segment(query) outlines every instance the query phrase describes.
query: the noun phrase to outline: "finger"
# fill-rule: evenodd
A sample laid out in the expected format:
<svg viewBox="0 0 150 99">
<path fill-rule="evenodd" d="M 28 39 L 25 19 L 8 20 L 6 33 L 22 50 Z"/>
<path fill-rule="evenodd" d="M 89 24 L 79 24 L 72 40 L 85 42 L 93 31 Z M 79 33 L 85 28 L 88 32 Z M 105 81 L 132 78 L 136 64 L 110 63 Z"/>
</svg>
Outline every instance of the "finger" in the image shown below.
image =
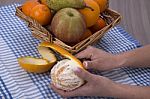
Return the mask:
<svg viewBox="0 0 150 99">
<path fill-rule="evenodd" d="M 89 46 L 84 50 L 75 55 L 76 57 L 80 59 L 85 58 L 90 59 L 92 55 L 92 51 L 93 47 L 91 46 Z"/>
<path fill-rule="evenodd" d="M 64 97 L 68 97 L 81 96 L 87 96 L 88 95 L 87 92 L 89 89 L 89 85 L 87 84 L 84 85 L 78 88 L 68 92 L 66 91 L 64 95 Z"/>
<path fill-rule="evenodd" d="M 96 61 L 94 60 L 92 61 L 85 61 L 83 62 L 83 66 L 87 69 L 97 69 L 96 66 Z"/>
<path fill-rule="evenodd" d="M 57 88 L 51 83 L 50 86 L 55 92 L 64 97 L 65 97 L 65 91 Z"/>
<path fill-rule="evenodd" d="M 88 82 L 92 81 L 93 77 L 93 74 L 92 74 L 85 70 L 77 67 L 74 71 L 77 76 L 84 80 L 88 81 Z"/>
<path fill-rule="evenodd" d="M 90 86 L 86 84 L 74 90 L 70 91 L 65 91 L 58 89 L 52 84 L 50 85 L 53 90 L 57 93 L 63 97 L 67 98 L 68 97 L 81 96 L 85 96 L 83 92 L 86 92 L 88 90 L 88 86 Z"/>
</svg>

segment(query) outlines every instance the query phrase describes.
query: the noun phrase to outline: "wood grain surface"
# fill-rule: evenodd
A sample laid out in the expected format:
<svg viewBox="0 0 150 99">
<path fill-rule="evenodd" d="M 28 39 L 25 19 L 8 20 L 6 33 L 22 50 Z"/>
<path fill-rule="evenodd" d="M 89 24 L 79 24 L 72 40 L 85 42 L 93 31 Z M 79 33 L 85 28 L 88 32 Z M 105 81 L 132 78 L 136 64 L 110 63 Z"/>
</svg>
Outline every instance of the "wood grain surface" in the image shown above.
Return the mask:
<svg viewBox="0 0 150 99">
<path fill-rule="evenodd" d="M 120 24 L 123 28 L 137 39 L 144 45 L 149 44 L 150 44 L 150 0 L 109 0 L 110 2 L 110 8 L 115 10 L 119 12 L 123 17 L 123 18 Z M 9 4 L 18 3 L 22 3 L 26 0 L 0 0 L 0 6 L 9 5 Z"/>
</svg>

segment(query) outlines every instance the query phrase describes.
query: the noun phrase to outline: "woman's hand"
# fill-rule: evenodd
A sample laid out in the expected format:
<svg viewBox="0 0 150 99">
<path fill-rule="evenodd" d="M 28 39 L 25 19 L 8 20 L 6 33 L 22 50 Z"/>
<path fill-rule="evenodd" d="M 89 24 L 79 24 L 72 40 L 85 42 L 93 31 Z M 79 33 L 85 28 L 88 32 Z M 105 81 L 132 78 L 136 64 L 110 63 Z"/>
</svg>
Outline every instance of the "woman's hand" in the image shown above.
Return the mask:
<svg viewBox="0 0 150 99">
<path fill-rule="evenodd" d="M 112 69 L 117 68 L 120 66 L 121 66 L 122 62 L 119 57 L 119 55 L 115 55 L 104 51 L 100 49 L 92 47 L 93 46 L 88 46 L 86 49 L 80 52 L 76 55 L 77 58 L 82 59 L 89 59 L 84 61 L 83 62 L 83 63 L 86 69 L 88 69 L 92 68 L 98 70 L 108 70 Z"/>
<path fill-rule="evenodd" d="M 51 88 L 60 95 L 64 97 L 68 97 L 81 96 L 94 96 L 111 97 L 123 99 L 149 99 L 150 95 L 149 93 L 150 91 L 150 87 L 146 86 L 148 87 L 137 86 L 122 84 L 116 83 L 104 77 L 97 75 L 92 74 L 85 70 L 78 68 L 79 69 L 75 70 L 75 74 L 81 78 L 82 79 L 86 81 L 86 83 L 82 86 L 72 91 L 68 92 L 61 90 L 57 89 L 54 85 L 51 84 Z"/>
<path fill-rule="evenodd" d="M 87 83 L 82 86 L 72 91 L 68 92 L 61 90 L 60 90 L 56 88 L 55 87 L 52 83 L 51 85 L 52 89 L 59 94 L 64 97 L 82 96 L 113 96 L 113 93 L 116 86 L 116 84 L 112 81 L 104 77 L 92 74 L 85 70 L 78 68 L 79 69 L 75 70 L 75 74 L 77 75 L 81 78 L 86 81 L 86 82 Z"/>
<path fill-rule="evenodd" d="M 150 88 L 149 86 L 147 87 L 138 86 L 128 85 L 116 83 L 104 77 L 92 74 L 85 70 L 81 69 L 78 68 L 75 72 L 78 76 L 87 82 L 87 83 L 75 90 L 68 92 L 63 91 L 56 88 L 52 84 L 51 86 L 54 90 L 62 96 L 64 97 L 83 96 L 105 96 L 127 99 L 149 99 L 150 96 L 149 91 L 150 93 Z M 84 50 L 76 55 L 78 58 L 83 59 L 91 59 L 88 61 L 83 61 L 84 65 L 87 69 L 92 68 L 99 70 L 107 70 L 120 67 L 123 66 L 130 66 L 135 67 L 139 65 L 140 67 L 149 66 L 150 62 L 149 60 L 150 58 L 150 54 L 149 48 L 150 50 L 150 45 L 145 47 L 136 49 L 135 50 L 119 54 L 120 55 L 114 55 L 101 50 L 90 46 L 88 47 Z"/>
</svg>

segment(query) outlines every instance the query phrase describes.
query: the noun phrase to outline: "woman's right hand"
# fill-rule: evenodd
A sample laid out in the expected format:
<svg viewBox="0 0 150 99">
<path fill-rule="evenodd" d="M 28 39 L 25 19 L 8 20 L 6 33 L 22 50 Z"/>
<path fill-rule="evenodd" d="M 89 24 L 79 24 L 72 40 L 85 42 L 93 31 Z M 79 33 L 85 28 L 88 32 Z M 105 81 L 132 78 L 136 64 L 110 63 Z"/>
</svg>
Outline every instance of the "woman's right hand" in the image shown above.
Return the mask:
<svg viewBox="0 0 150 99">
<path fill-rule="evenodd" d="M 86 49 L 80 52 L 76 55 L 77 58 L 82 59 L 88 59 L 88 60 L 83 61 L 84 66 L 86 69 L 90 69 L 92 68 L 98 70 L 103 70 L 101 71 L 106 70 L 108 70 L 120 67 L 123 62 L 122 60 L 121 62 L 119 55 L 115 55 L 104 51 L 100 49 L 90 46 L 89 45 Z"/>
</svg>

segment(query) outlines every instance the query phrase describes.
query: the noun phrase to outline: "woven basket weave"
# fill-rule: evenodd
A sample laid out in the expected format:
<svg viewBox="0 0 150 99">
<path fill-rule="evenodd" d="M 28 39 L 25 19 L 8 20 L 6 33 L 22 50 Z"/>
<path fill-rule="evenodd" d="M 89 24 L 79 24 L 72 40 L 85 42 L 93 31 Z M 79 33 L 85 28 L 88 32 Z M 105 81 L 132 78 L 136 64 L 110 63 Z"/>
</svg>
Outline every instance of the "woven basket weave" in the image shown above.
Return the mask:
<svg viewBox="0 0 150 99">
<path fill-rule="evenodd" d="M 40 40 L 48 42 L 52 42 L 62 47 L 68 51 L 73 54 L 78 52 L 80 51 L 89 45 L 95 42 L 99 39 L 109 30 L 113 27 L 120 22 L 121 18 L 121 15 L 115 11 L 111 10 L 112 9 L 107 9 L 102 13 L 100 14 L 100 18 L 101 17 L 107 22 L 107 26 L 106 26 L 102 29 L 98 31 L 89 37 L 73 46 L 70 46 L 66 44 L 60 40 L 54 37 L 45 27 L 41 26 L 38 22 L 33 19 L 32 19 L 24 14 L 22 11 L 21 6 L 20 6 L 16 8 L 16 16 L 17 16 L 24 20 L 27 24 L 31 31 L 33 36 Z"/>
</svg>

